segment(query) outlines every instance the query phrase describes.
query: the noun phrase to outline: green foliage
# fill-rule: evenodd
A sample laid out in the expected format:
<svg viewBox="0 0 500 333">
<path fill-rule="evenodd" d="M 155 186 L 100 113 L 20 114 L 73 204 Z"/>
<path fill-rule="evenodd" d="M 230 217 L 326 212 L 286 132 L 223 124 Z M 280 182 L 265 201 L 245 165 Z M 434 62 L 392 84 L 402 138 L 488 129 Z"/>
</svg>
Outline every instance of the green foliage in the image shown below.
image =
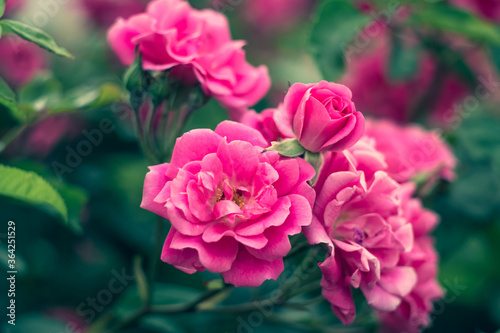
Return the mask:
<svg viewBox="0 0 500 333">
<path fill-rule="evenodd" d="M 1 20 L 0 25 L 3 29 L 3 33 L 13 33 L 30 42 L 32 42 L 45 49 L 55 54 L 60 56 L 70 58 L 74 58 L 68 51 L 61 47 L 57 45 L 53 38 L 38 28 L 32 27 L 23 23 L 17 21 L 9 20 Z"/>
<path fill-rule="evenodd" d="M 61 82 L 55 78 L 49 73 L 41 73 L 19 90 L 19 111 L 12 113 L 13 117 L 20 122 L 24 123 L 31 122 L 36 119 L 44 112 L 47 114 L 55 114 L 95 109 L 104 107 L 123 99 L 123 93 L 120 87 L 116 84 L 108 82 L 93 85 L 89 84 L 85 84 L 74 88 L 70 91 L 64 92 Z"/>
<path fill-rule="evenodd" d="M 273 142 L 271 147 L 266 149 L 266 150 L 271 151 L 277 151 L 281 156 L 290 157 L 297 157 L 303 155 L 306 151 L 304 147 L 302 147 L 297 139 L 288 139 L 281 141 L 277 142 Z"/>
<path fill-rule="evenodd" d="M 5 10 L 6 0 L 0 0 L 0 19 L 4 14 Z M 0 27 L 0 38 L 1 36 L 1 31 L 2 31 Z"/>
<path fill-rule="evenodd" d="M 457 33 L 478 42 L 488 43 L 500 45 L 500 29 L 494 25 L 478 18 L 469 12 L 448 5 L 440 4 L 433 4 L 413 13 L 409 21 L 410 24 L 417 28 L 427 27 L 447 32 Z"/>
<path fill-rule="evenodd" d="M 310 40 L 311 47 L 310 51 L 323 75 L 326 80 L 334 81 L 340 78 L 344 71 L 346 60 L 352 55 L 350 51 L 350 44 L 357 35 L 366 25 L 370 20 L 370 18 L 362 14 L 356 9 L 352 3 L 346 0 L 328 0 L 319 5 L 314 15 L 313 24 Z M 360 51 L 356 46 L 353 46 L 356 53 Z"/>
<path fill-rule="evenodd" d="M 68 223 L 68 213 L 64 201 L 58 192 L 45 180 L 33 172 L 29 172 L 16 168 L 0 165 L 0 195 L 25 202 L 25 203 L 39 207 L 61 219 L 64 223 Z"/>
<path fill-rule="evenodd" d="M 12 90 L 2 78 L 0 76 L 0 106 L 2 106 L 6 108 L 14 117 L 20 117 L 21 115 L 19 109 L 17 105 L 15 93 Z"/>
<path fill-rule="evenodd" d="M 420 56 L 421 54 L 419 45 L 405 45 L 404 40 L 401 35 L 396 32 L 392 34 L 392 43 L 391 54 L 388 60 L 389 78 L 397 81 L 406 80 L 412 77 L 417 73 Z"/>
<path fill-rule="evenodd" d="M 30 122 L 43 111 L 52 109 L 59 104 L 62 97 L 62 86 L 60 82 L 55 79 L 48 73 L 45 73 L 38 75 L 30 82 L 21 88 L 19 92 L 19 106 L 22 117 L 17 120 L 24 122 Z"/>
</svg>

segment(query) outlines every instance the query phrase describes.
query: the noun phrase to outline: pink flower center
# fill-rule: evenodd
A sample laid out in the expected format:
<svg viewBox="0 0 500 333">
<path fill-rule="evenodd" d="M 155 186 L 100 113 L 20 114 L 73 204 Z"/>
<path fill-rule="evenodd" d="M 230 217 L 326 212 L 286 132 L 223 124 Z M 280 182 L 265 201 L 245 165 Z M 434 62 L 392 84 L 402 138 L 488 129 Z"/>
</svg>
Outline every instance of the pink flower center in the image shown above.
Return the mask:
<svg viewBox="0 0 500 333">
<path fill-rule="evenodd" d="M 244 209 L 243 208 L 245 204 L 244 194 L 242 190 L 236 189 L 232 186 L 233 193 L 232 198 L 229 199 L 235 203 L 235 204 L 239 206 L 240 209 Z M 223 200 L 227 200 L 226 196 L 222 187 L 219 187 L 216 192 L 215 201 L 215 203 L 219 202 Z"/>
</svg>

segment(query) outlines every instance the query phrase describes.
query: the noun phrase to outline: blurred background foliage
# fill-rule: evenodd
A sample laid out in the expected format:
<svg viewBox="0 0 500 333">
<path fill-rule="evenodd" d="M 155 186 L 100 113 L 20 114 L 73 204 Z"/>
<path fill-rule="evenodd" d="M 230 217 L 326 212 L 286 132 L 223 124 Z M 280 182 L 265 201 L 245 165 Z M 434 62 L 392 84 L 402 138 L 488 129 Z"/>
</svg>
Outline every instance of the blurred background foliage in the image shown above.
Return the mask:
<svg viewBox="0 0 500 333">
<path fill-rule="evenodd" d="M 346 0 L 286 1 L 282 7 L 270 0 L 260 11 L 251 8 L 250 0 L 192 0 L 193 7 L 218 9 L 229 17 L 234 38 L 248 41 L 246 49 L 250 63 L 268 65 L 273 83 L 272 91 L 254 108 L 259 111 L 277 105 L 291 82 L 314 82 L 324 79 L 343 82 L 366 81 L 365 85 L 353 91 L 358 109 L 374 116 L 389 116 L 369 109 L 383 103 L 394 106 L 398 114 L 391 116 L 397 122 L 417 122 L 429 128 L 438 128 L 451 145 L 459 161 L 456 182 L 440 183 L 425 200 L 425 204 L 439 213 L 442 221 L 435 233 L 440 259 L 440 280 L 447 292 L 446 298 L 437 304 L 432 326 L 426 332 L 496 332 L 500 327 L 500 98 L 500 2 L 493 0 L 458 1 L 435 0 L 350 1 Z M 7 332 L 76 332 L 96 321 L 106 322 L 108 316 L 128 316 L 139 299 L 139 292 L 133 280 L 106 304 L 83 314 L 81 310 L 92 309 L 86 302 L 106 289 L 117 272 L 133 275 L 133 256 L 148 257 L 153 245 L 155 216 L 139 207 L 147 164 L 135 140 L 121 84 L 124 68 L 110 50 L 105 38 L 107 22 L 90 10 L 84 0 L 76 1 L 52 1 L 53 6 L 45 6 L 43 1 L 30 1 L 11 17 L 31 25 L 38 25 L 74 56 L 71 60 L 42 51 L 44 66 L 21 84 L 5 78 L 16 95 L 15 108 L 0 106 L 0 163 L 42 176 L 49 188 L 41 188 L 38 198 L 19 200 L 1 191 L 0 215 L 5 222 L 16 221 L 16 259 L 18 274 L 16 295 L 17 323 L 15 327 L 3 326 L 0 330 Z M 248 319 L 248 313 L 209 313 L 147 316 L 138 323 L 139 327 L 125 332 L 236 332 L 239 326 L 241 332 L 375 332 L 377 327 L 372 314 L 360 304 L 358 318 L 351 327 L 345 328 L 335 319 L 326 301 L 292 309 L 279 308 L 257 328 L 241 327 L 241 320 Z M 208 273 L 187 275 L 166 264 L 161 264 L 155 304 L 172 304 L 191 300 L 217 280 L 217 275 Z M 54 162 L 64 164 L 70 150 L 87 138 L 84 133 L 100 127 L 103 119 L 111 119 L 113 127 L 92 150 L 65 173 L 57 172 Z M 213 128 L 228 115 L 213 99 L 189 119 L 184 129 Z M 265 295 L 278 286 L 280 281 L 266 283 L 259 289 L 241 288 L 232 292 L 224 304 L 247 302 Z M 370 59 L 381 57 L 384 68 L 381 78 L 368 78 L 369 67 L 358 67 L 364 57 Z M 50 188 L 57 191 L 66 204 L 67 218 L 50 197 Z M 406 86 L 411 102 L 403 103 L 393 94 Z M 489 82 L 489 97 L 479 98 L 477 90 L 485 81 Z M 361 101 L 371 90 L 378 97 L 375 102 Z M 0 249 L 1 264 L 6 264 L 7 255 L 5 243 Z M 427 80 L 419 80 L 427 71 L 425 61 L 433 62 Z M 16 177 L 12 170 L 1 168 L 2 176 Z M 0 283 L 3 300 L 7 284 L 4 278 Z M 438 110 L 440 103 L 448 103 L 443 113 Z M 4 244 L 7 227 L 0 232 Z M 108 13 L 112 20 L 119 14 Z M 5 59 L 0 50 L 0 64 Z"/>
</svg>

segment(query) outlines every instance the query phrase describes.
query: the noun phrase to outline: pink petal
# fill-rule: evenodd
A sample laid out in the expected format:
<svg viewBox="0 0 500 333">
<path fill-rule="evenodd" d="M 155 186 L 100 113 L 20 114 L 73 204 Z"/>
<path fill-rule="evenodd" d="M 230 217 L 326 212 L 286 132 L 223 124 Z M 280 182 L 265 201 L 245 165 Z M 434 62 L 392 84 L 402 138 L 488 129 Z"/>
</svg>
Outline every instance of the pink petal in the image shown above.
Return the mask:
<svg viewBox="0 0 500 333">
<path fill-rule="evenodd" d="M 284 269 L 283 261 L 281 258 L 274 261 L 268 261 L 256 258 L 257 257 L 251 255 L 243 246 L 240 246 L 237 257 L 234 262 L 230 270 L 222 273 L 225 282 L 235 285 L 237 287 L 259 287 L 265 280 L 270 279 L 276 280 Z"/>
<path fill-rule="evenodd" d="M 221 141 L 221 137 L 212 131 L 207 129 L 196 129 L 186 133 L 181 137 L 177 139 L 174 149 L 170 165 L 167 174 L 171 179 L 175 178 L 179 168 L 182 168 L 186 164 L 193 161 L 201 161 L 205 155 L 216 152 L 220 141 Z"/>
<path fill-rule="evenodd" d="M 213 243 L 207 243 L 203 241 L 201 236 L 192 237 L 183 235 L 180 233 L 175 233 L 172 239 L 171 248 L 176 250 L 193 249 L 198 252 L 200 263 L 208 270 L 212 272 L 219 273 L 227 271 L 231 268 L 233 262 L 237 256 L 238 250 L 238 243 L 233 238 L 227 237 L 222 238 L 219 242 Z"/>
<path fill-rule="evenodd" d="M 253 145 L 265 148 L 267 147 L 267 142 L 259 131 L 248 126 L 243 124 L 231 121 L 224 121 L 219 124 L 215 130 L 215 133 L 219 134 L 222 137 L 226 137 L 228 142 L 231 142 L 236 140 L 249 142 Z"/>
<path fill-rule="evenodd" d="M 163 217 L 167 218 L 167 211 L 164 204 L 155 202 L 154 200 L 158 194 L 162 191 L 166 184 L 169 179 L 166 177 L 166 172 L 170 164 L 167 163 L 163 164 L 149 167 L 150 172 L 147 173 L 144 184 L 143 194 L 143 198 L 140 207 Z"/>
<path fill-rule="evenodd" d="M 204 269 L 199 260 L 197 251 L 190 248 L 179 250 L 172 249 L 171 246 L 172 240 L 177 232 L 175 228 L 171 228 L 168 234 L 165 242 L 163 248 L 161 256 L 161 260 L 172 265 L 181 270 L 189 274 L 193 274 L 197 271 L 203 271 Z"/>
</svg>

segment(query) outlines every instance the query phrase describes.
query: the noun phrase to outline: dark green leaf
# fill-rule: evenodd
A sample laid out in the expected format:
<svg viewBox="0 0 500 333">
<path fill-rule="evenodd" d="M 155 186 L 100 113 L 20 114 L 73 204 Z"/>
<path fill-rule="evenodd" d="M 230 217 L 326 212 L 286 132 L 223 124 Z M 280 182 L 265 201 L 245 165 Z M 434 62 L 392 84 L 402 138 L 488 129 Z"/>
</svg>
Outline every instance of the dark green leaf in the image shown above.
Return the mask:
<svg viewBox="0 0 500 333">
<path fill-rule="evenodd" d="M 266 151 L 277 151 L 281 156 L 290 157 L 297 157 L 305 153 L 305 148 L 301 146 L 297 139 L 287 139 L 282 141 L 276 142 L 272 142 L 272 146 L 271 147 L 266 149 Z"/>
<path fill-rule="evenodd" d="M 311 52 L 325 79 L 332 81 L 336 80 L 343 74 L 345 66 L 345 58 L 349 58 L 352 46 L 350 44 L 366 24 L 370 21 L 369 17 L 362 14 L 348 0 L 329 0 L 319 6 L 314 16 L 314 23 L 310 38 Z M 355 53 L 361 50 L 354 50 Z"/>
<path fill-rule="evenodd" d="M 0 105 L 5 107 L 6 109 L 10 111 L 14 118 L 18 119 L 22 118 L 19 109 L 17 105 L 15 93 L 12 90 L 2 78 L 0 78 Z"/>
<path fill-rule="evenodd" d="M 437 5 L 427 6 L 424 10 L 414 11 L 409 21 L 409 23 L 419 28 L 425 26 L 433 28 L 438 30 L 460 34 L 474 40 L 481 42 L 485 42 L 500 45 L 500 30 L 494 25 L 478 18 L 466 11 L 450 6 L 442 4 L 435 4 Z"/>
<path fill-rule="evenodd" d="M 11 167 L 0 165 L 0 195 L 25 202 L 29 204 L 38 206 L 50 213 L 55 213 L 54 215 L 61 219 L 66 223 L 68 220 L 68 213 L 64 201 L 58 192 L 46 181 L 35 173 Z"/>
<path fill-rule="evenodd" d="M 83 190 L 81 188 L 64 183 L 62 183 L 56 180 L 49 179 L 61 196 L 66 204 L 68 212 L 68 219 L 67 224 L 73 231 L 77 233 L 81 233 L 82 231 L 81 219 L 83 211 L 88 201 L 88 197 L 87 193 Z"/>
<path fill-rule="evenodd" d="M 7 20 L 2 20 L 0 23 L 4 30 L 4 33 L 13 33 L 28 41 L 32 42 L 45 49 L 56 54 L 57 55 L 69 58 L 74 58 L 68 51 L 63 48 L 58 46 L 52 37 L 47 34 L 38 28 L 32 27 L 23 23 L 17 21 Z"/>
</svg>

